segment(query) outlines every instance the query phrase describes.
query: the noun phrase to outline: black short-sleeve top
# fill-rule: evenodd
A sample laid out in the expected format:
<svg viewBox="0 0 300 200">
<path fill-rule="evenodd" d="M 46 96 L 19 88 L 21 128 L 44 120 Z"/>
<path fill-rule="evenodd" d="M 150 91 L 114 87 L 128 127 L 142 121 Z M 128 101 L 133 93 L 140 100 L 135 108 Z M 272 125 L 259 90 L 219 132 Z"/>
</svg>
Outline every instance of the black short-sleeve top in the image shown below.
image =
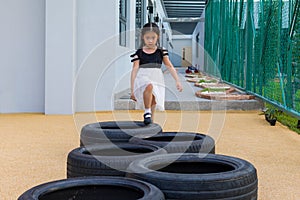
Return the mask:
<svg viewBox="0 0 300 200">
<path fill-rule="evenodd" d="M 168 51 L 166 49 L 156 48 L 158 49 L 154 52 L 149 54 L 144 52 L 142 49 L 138 49 L 135 53 L 131 55 L 131 57 L 135 57 L 130 61 L 133 62 L 139 59 L 140 63 L 140 68 L 161 68 L 163 57 L 168 55 Z"/>
</svg>

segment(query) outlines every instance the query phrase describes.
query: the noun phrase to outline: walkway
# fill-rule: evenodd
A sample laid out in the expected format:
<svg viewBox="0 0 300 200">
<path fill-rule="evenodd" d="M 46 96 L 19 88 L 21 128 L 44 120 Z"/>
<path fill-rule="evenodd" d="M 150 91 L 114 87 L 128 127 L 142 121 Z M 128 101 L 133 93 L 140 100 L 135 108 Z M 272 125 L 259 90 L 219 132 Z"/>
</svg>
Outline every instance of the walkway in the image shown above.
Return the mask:
<svg viewBox="0 0 300 200">
<path fill-rule="evenodd" d="M 38 114 L 13 114 L 9 115 L 3 114 L 0 117 L 0 168 L 0 200 L 14 200 L 28 189 L 39 184 L 55 180 L 66 178 L 66 158 L 68 153 L 73 149 L 79 146 L 79 136 L 73 120 L 88 123 L 94 122 L 94 119 L 88 119 L 86 114 L 71 116 L 57 116 Z M 224 118 L 218 118 L 220 123 L 211 123 L 214 117 L 210 111 L 198 111 L 197 113 L 186 112 L 192 116 L 200 113 L 200 118 L 197 131 L 203 133 L 213 133 L 216 140 L 216 153 L 234 156 L 250 161 L 257 169 L 259 181 L 259 200 L 298 200 L 300 196 L 300 175 L 299 171 L 300 161 L 300 136 L 278 123 L 273 127 L 266 122 L 259 111 L 230 111 L 225 113 Z M 168 111 L 162 116 L 167 116 L 163 121 L 158 113 L 156 119 L 163 127 L 165 131 L 177 131 L 182 121 L 183 112 L 177 111 Z M 116 120 L 117 116 L 119 120 L 124 119 L 140 120 L 142 115 L 140 111 L 117 111 L 115 112 L 104 112 L 93 114 L 99 121 Z M 221 126 L 221 131 L 216 134 L 216 126 Z"/>
<path fill-rule="evenodd" d="M 262 102 L 257 100 L 238 100 L 218 101 L 214 101 L 196 97 L 195 94 L 196 91 L 200 90 L 200 88 L 194 86 L 194 83 L 187 82 L 185 75 L 185 68 L 176 68 L 178 71 L 179 77 L 182 83 L 183 88 L 183 92 L 177 92 L 174 80 L 169 72 L 167 70 L 164 74 L 166 89 L 166 93 L 165 106 L 166 110 L 258 110 L 262 108 Z M 135 108 L 134 103 L 130 98 L 130 91 L 129 89 L 116 95 L 114 106 L 116 110 L 126 110 Z"/>
</svg>

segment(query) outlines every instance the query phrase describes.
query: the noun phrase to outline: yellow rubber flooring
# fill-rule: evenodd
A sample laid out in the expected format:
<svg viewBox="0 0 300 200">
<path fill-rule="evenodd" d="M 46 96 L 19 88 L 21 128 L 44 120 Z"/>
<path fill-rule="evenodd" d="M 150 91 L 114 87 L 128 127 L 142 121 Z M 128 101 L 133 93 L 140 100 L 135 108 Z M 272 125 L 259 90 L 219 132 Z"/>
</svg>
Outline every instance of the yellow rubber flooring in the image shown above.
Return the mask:
<svg viewBox="0 0 300 200">
<path fill-rule="evenodd" d="M 194 131 L 211 135 L 216 141 L 216 153 L 226 155 L 238 157 L 249 161 L 257 168 L 259 185 L 258 200 L 300 200 L 300 136 L 279 123 L 273 127 L 269 125 L 259 111 L 246 112 L 242 111 L 218 112 L 193 112 L 167 111 L 155 114 L 155 122 L 161 124 L 164 131 Z M 74 115 L 16 114 L 0 114 L 0 200 L 15 200 L 25 191 L 39 184 L 66 178 L 66 159 L 69 152 L 79 146 L 79 131 L 83 125 L 97 121 L 126 120 L 141 120 L 143 114 L 139 111 L 120 111 L 114 112 L 83 113 Z"/>
</svg>

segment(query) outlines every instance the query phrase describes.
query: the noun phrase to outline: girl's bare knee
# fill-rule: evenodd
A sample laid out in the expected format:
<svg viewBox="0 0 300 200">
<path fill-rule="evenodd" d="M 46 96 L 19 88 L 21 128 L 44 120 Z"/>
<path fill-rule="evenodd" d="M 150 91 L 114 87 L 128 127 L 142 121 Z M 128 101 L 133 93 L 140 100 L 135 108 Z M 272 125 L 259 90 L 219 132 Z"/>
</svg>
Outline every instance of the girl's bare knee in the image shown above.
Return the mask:
<svg viewBox="0 0 300 200">
<path fill-rule="evenodd" d="M 147 91 L 152 91 L 153 89 L 153 85 L 152 84 L 148 84 L 145 89 Z"/>
</svg>

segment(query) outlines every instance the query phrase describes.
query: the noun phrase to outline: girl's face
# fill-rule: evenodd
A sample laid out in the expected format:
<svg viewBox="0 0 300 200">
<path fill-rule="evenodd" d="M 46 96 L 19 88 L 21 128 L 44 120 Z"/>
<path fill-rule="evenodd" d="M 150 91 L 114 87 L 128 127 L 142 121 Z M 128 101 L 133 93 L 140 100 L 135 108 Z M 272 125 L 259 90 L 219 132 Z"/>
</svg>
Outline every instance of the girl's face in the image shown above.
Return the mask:
<svg viewBox="0 0 300 200">
<path fill-rule="evenodd" d="M 158 36 L 155 32 L 151 31 L 147 32 L 146 32 L 143 37 L 144 42 L 146 47 L 151 48 L 155 48 L 158 40 Z"/>
</svg>

